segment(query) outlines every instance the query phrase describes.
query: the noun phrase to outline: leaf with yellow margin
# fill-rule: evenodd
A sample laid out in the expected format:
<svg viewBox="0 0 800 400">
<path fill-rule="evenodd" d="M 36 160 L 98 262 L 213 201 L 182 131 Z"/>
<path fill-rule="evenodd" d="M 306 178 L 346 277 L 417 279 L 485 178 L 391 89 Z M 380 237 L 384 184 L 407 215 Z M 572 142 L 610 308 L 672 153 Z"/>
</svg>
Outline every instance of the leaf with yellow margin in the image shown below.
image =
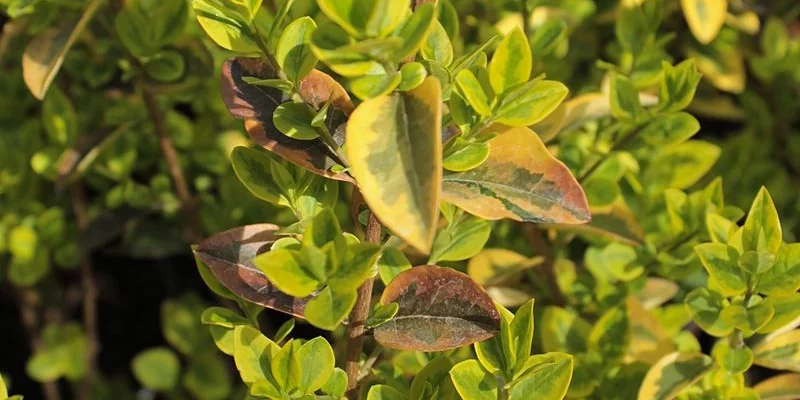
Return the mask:
<svg viewBox="0 0 800 400">
<path fill-rule="evenodd" d="M 447 174 L 443 177 L 442 192 L 443 199 L 462 208 L 468 212 L 485 219 L 495 219 L 508 218 L 519 221 L 543 223 L 584 223 L 591 219 L 584 191 L 566 166 L 550 154 L 538 136 L 527 127 L 514 127 L 494 126 L 497 137 L 490 142 L 490 157 L 481 165 L 468 171 Z"/>
<path fill-rule="evenodd" d="M 694 37 L 702 44 L 709 44 L 716 38 L 725 21 L 727 13 L 727 0 L 681 0 L 681 5 L 685 18 Z"/>
<path fill-rule="evenodd" d="M 647 373 L 640 387 L 637 400 L 671 400 L 683 390 L 699 380 L 713 368 L 713 360 L 709 357 L 700 353 L 685 353 L 675 352 L 662 357 Z"/>
<path fill-rule="evenodd" d="M 800 398 L 800 374 L 796 373 L 789 373 L 776 376 L 758 383 L 754 388 L 759 395 L 761 400 L 792 400 Z"/>
<path fill-rule="evenodd" d="M 413 90 L 375 97 L 360 104 L 352 114 L 347 126 L 346 139 L 347 156 L 351 164 L 351 171 L 367 204 L 383 224 L 399 237 L 421 252 L 428 253 L 432 245 L 439 213 L 438 208 L 441 189 L 442 163 L 441 124 L 442 113 L 441 88 L 438 79 L 430 77 Z"/>
</svg>

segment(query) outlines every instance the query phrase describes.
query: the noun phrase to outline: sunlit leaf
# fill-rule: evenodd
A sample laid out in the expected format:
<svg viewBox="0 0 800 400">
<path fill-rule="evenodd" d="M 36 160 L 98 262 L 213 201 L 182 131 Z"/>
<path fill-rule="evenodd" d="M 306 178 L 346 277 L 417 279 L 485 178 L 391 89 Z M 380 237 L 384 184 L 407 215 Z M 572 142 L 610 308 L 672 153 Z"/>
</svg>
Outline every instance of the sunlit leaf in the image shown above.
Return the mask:
<svg viewBox="0 0 800 400">
<path fill-rule="evenodd" d="M 769 336 L 753 348 L 755 359 L 755 364 L 769 368 L 796 372 L 800 372 L 800 330 L 793 330 L 775 335 Z"/>
<path fill-rule="evenodd" d="M 796 373 L 789 373 L 775 376 L 760 382 L 753 387 L 759 395 L 761 400 L 793 400 L 800 397 L 800 374 Z"/>
<path fill-rule="evenodd" d="M 691 31 L 694 37 L 702 44 L 707 44 L 713 41 L 716 37 L 724 23 L 727 12 L 727 0 L 681 0 L 681 4 L 684 15 Z"/>
<path fill-rule="evenodd" d="M 676 352 L 665 356 L 650 368 L 641 385 L 638 396 L 638 400 L 667 400 L 672 399 L 682 390 L 702 378 L 713 366 L 713 361 L 710 357 L 697 353 L 680 353 Z"/>
<path fill-rule="evenodd" d="M 298 299 L 279 291 L 253 263 L 253 259 L 258 255 L 268 250 L 272 243 L 277 239 L 274 232 L 280 228 L 270 224 L 255 224 L 241 227 L 222 232 L 203 241 L 196 249 L 196 253 L 209 268 L 215 277 L 228 289 L 245 300 L 297 316 L 302 318 L 307 299 Z"/>
<path fill-rule="evenodd" d="M 439 351 L 469 344 L 492 337 L 499 329 L 499 313 L 486 292 L 466 275 L 451 269 L 434 266 L 419 266 L 401 273 L 387 286 L 381 298 L 381 304 L 396 302 L 399 306 L 398 312 L 393 319 L 377 327 L 374 332 L 375 339 L 384 346 L 391 348 L 424 351 Z"/>
<path fill-rule="evenodd" d="M 347 125 L 347 150 L 352 172 L 367 203 L 375 214 L 391 231 L 417 249 L 425 253 L 430 250 L 435 233 L 441 187 L 441 91 L 437 79 L 428 77 L 425 82 L 413 90 L 374 98 L 364 102 L 353 113 Z"/>
<path fill-rule="evenodd" d="M 483 164 L 469 171 L 446 174 L 443 178 L 443 200 L 450 202 L 477 216 L 487 219 L 509 218 L 520 221 L 554 223 L 583 223 L 590 219 L 587 201 L 581 188 L 566 166 L 552 156 L 535 133 L 525 127 L 513 128 L 502 128 L 497 137 L 490 142 L 490 156 Z"/>
</svg>

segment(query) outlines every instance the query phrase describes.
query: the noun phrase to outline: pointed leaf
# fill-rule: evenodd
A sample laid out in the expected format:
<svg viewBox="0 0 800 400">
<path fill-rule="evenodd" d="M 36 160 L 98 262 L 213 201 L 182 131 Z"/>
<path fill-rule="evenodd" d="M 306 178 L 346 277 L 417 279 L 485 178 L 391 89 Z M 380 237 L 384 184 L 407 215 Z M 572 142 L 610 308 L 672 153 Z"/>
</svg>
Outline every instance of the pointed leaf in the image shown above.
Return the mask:
<svg viewBox="0 0 800 400">
<path fill-rule="evenodd" d="M 582 189 L 565 165 L 551 155 L 536 134 L 526 127 L 513 128 L 502 128 L 497 137 L 490 142 L 490 156 L 483 164 L 469 171 L 446 174 L 443 178 L 443 200 L 452 203 L 477 216 L 486 219 L 510 218 L 519 221 L 543 223 L 586 223 L 590 218 L 587 201 Z"/>
<path fill-rule="evenodd" d="M 497 379 L 482 368 L 477 360 L 467 360 L 456 365 L 451 369 L 449 373 L 455 387 L 462 399 L 469 400 L 496 400 L 498 397 Z"/>
<path fill-rule="evenodd" d="M 739 253 L 734 247 L 720 243 L 704 243 L 699 245 L 695 246 L 695 250 L 706 270 L 722 290 L 722 294 L 729 296 L 733 296 L 743 294 L 747 288 L 745 273 L 738 264 Z"/>
<path fill-rule="evenodd" d="M 531 356 L 525 363 L 524 372 L 512 382 L 508 394 L 508 400 L 547 399 L 560 400 L 565 397 L 572 378 L 574 364 L 572 355 L 564 353 L 548 353 Z"/>
<path fill-rule="evenodd" d="M 733 326 L 725 320 L 720 317 L 722 311 L 727 305 L 727 301 L 719 294 L 704 288 L 698 288 L 689 293 L 684 300 L 687 307 L 692 316 L 693 320 L 704 330 L 713 336 L 722 337 L 730 334 L 733 330 Z"/>
<path fill-rule="evenodd" d="M 386 288 L 381 298 L 381 304 L 396 302 L 399 306 L 398 312 L 393 319 L 375 329 L 374 336 L 379 343 L 390 348 L 423 351 L 439 351 L 469 344 L 492 337 L 499 329 L 500 315 L 486 292 L 466 275 L 451 269 L 428 265 L 413 268 L 399 274 Z"/>
<path fill-rule="evenodd" d="M 769 368 L 796 372 L 800 372 L 800 330 L 794 330 L 774 335 L 767 336 L 763 341 L 753 348 L 755 359 L 755 364 Z"/>
<path fill-rule="evenodd" d="M 299 299 L 288 295 L 278 290 L 253 263 L 253 259 L 261 252 L 266 251 L 277 238 L 274 233 L 280 228 L 270 224 L 256 224 L 241 227 L 222 232 L 202 242 L 195 251 L 197 255 L 208 267 L 216 279 L 228 289 L 245 300 L 299 317 L 303 317 L 303 312 L 308 299 Z"/>
<path fill-rule="evenodd" d="M 800 373 L 789 373 L 772 377 L 760 382 L 753 387 L 759 395 L 761 400 L 794 400 L 800 397 Z"/>
<path fill-rule="evenodd" d="M 784 244 L 780 249 L 777 255 L 777 259 L 774 266 L 762 274 L 757 284 L 757 292 L 771 295 L 785 295 L 794 293 L 800 290 L 800 243 Z"/>
<path fill-rule="evenodd" d="M 381 221 L 398 236 L 420 251 L 426 253 L 430 250 L 435 233 L 441 184 L 441 91 L 437 79 L 430 77 L 414 90 L 371 99 L 361 104 L 352 115 L 347 125 L 347 150 L 352 172 L 369 207 Z"/>
<path fill-rule="evenodd" d="M 517 28 L 513 30 L 506 36 L 493 55 L 488 67 L 491 85 L 496 94 L 500 94 L 514 86 L 528 81 L 532 68 L 532 58 L 531 49 L 526 36 L 522 29 Z"/>
<path fill-rule="evenodd" d="M 727 13 L 727 0 L 681 0 L 681 5 L 685 18 L 694 37 L 702 44 L 709 44 L 716 38 L 725 21 Z"/>
<path fill-rule="evenodd" d="M 777 254 L 783 243 L 782 231 L 777 210 L 769 193 L 765 187 L 762 187 L 752 204 L 746 220 L 743 227 L 742 236 L 742 245 L 744 250 L 765 251 Z"/>
</svg>

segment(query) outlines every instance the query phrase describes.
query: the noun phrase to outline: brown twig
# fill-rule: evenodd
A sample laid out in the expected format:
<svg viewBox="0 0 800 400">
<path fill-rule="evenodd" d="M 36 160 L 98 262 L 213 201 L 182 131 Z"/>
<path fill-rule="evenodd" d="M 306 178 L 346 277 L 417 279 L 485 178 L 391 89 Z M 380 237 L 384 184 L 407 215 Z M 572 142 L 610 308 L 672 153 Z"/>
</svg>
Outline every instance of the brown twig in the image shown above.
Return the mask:
<svg viewBox="0 0 800 400">
<path fill-rule="evenodd" d="M 347 347 L 345 363 L 345 369 L 348 379 L 348 388 L 347 397 L 351 400 L 356 400 L 358 396 L 358 381 L 360 369 L 360 361 L 364 340 L 365 322 L 369 314 L 371 303 L 374 278 L 369 278 L 359 287 L 357 300 L 353 310 L 350 315 L 349 322 L 347 329 Z M 381 238 L 381 225 L 377 218 L 372 214 L 370 214 L 366 231 L 366 238 L 369 243 L 379 243 Z"/>
<path fill-rule="evenodd" d="M 96 306 L 97 290 L 90 254 L 83 254 L 80 261 L 81 284 L 83 291 L 83 305 L 82 310 L 84 327 L 86 331 L 87 342 L 86 357 L 87 368 L 78 393 L 78 398 L 82 400 L 91 400 L 97 366 L 97 357 L 99 349 L 99 337 L 97 331 L 97 310 Z M 88 225 L 88 216 L 86 210 L 85 192 L 82 183 L 76 183 L 72 189 L 72 205 L 78 229 L 83 232 Z"/>
<path fill-rule="evenodd" d="M 563 306 L 565 303 L 565 299 L 558 284 L 555 268 L 555 260 L 552 250 L 545 240 L 542 231 L 534 224 L 530 223 L 520 224 L 523 232 L 536 253 L 544 258 L 543 262 L 540 269 L 543 273 L 551 292 L 554 305 Z"/>
<path fill-rule="evenodd" d="M 31 351 L 35 352 L 40 348 L 41 344 L 39 333 L 39 319 L 37 310 L 40 300 L 39 294 L 33 288 L 23 288 L 18 291 L 19 307 L 20 319 L 27 337 L 29 338 Z M 45 400 L 60 400 L 61 396 L 55 381 L 40 383 L 41 390 Z"/>
<path fill-rule="evenodd" d="M 153 123 L 155 132 L 158 137 L 161 152 L 168 167 L 169 173 L 175 186 L 178 197 L 181 203 L 181 209 L 187 224 L 185 231 L 185 238 L 192 243 L 198 243 L 203 239 L 203 235 L 196 207 L 183 173 L 181 168 L 179 159 L 171 138 L 167 135 L 163 115 L 159 109 L 154 96 L 147 88 L 142 87 L 141 92 L 147 111 Z"/>
</svg>

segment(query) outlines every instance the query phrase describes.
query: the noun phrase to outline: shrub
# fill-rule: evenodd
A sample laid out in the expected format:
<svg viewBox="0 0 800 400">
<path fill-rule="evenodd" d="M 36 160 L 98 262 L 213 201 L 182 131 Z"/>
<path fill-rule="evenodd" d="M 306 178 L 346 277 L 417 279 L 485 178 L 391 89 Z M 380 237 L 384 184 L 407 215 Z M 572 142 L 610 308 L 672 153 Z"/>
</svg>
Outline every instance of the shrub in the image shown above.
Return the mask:
<svg viewBox="0 0 800 400">
<path fill-rule="evenodd" d="M 173 0 L 80 1 L 0 0 L 7 17 L 0 45 L 3 69 L 0 145 L 0 271 L 19 306 L 19 316 L 32 350 L 24 369 L 48 400 L 60 399 L 64 377 L 78 399 L 136 398 L 129 382 L 164 398 L 245 399 L 640 399 L 800 399 L 800 247 L 796 247 L 800 205 L 795 185 L 800 177 L 797 112 L 800 107 L 800 42 L 794 2 L 728 2 L 724 0 L 504 0 Z M 209 289 L 160 300 L 161 339 L 131 357 L 123 377 L 105 370 L 104 355 L 118 351 L 97 326 L 127 315 L 97 315 L 104 291 L 98 254 L 176 261 L 191 248 L 199 276 Z M 0 378 L 0 400 L 9 397 Z"/>
</svg>

